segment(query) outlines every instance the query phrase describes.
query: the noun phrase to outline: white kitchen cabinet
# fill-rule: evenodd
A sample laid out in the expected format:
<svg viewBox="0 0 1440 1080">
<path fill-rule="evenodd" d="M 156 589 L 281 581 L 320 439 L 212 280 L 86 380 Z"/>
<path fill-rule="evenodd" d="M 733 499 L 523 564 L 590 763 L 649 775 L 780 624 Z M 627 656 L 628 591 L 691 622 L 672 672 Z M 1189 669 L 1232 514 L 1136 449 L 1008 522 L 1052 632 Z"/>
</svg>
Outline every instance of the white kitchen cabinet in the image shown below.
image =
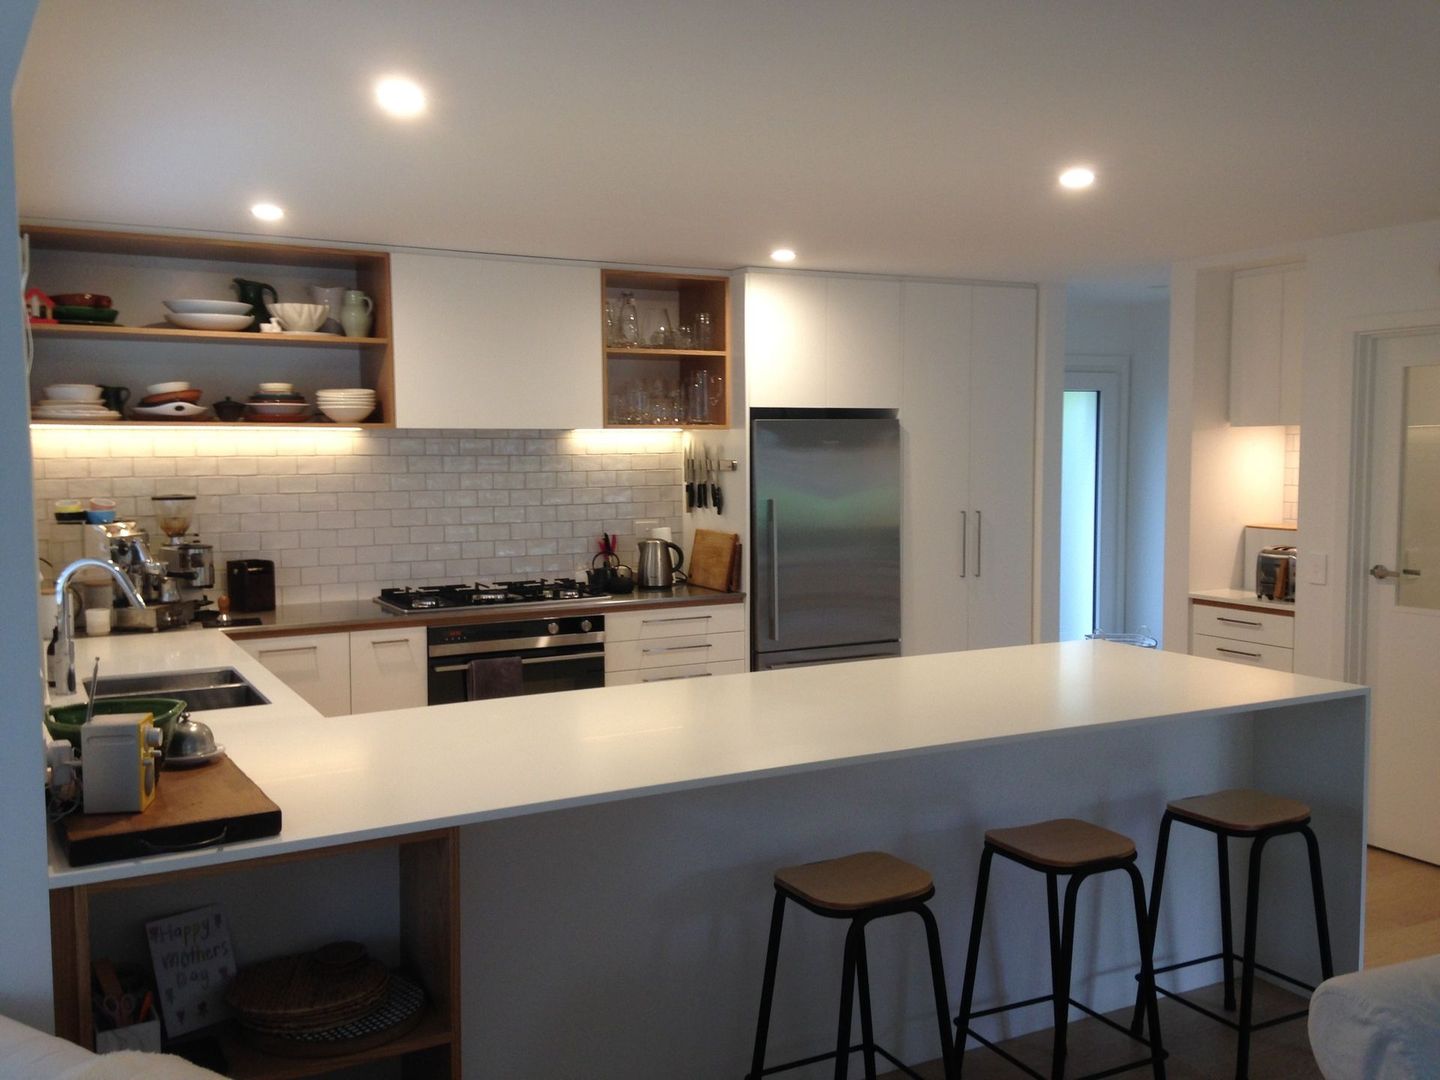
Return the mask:
<svg viewBox="0 0 1440 1080">
<path fill-rule="evenodd" d="M 907 282 L 902 286 L 904 391 L 901 407 L 904 507 L 902 538 L 902 648 L 907 655 L 1027 643 L 1031 640 L 1034 436 L 1037 292 L 1032 288 Z"/>
<path fill-rule="evenodd" d="M 749 405 L 756 407 L 820 407 L 899 408 L 901 393 L 900 322 L 900 283 L 894 280 L 760 272 L 745 276 L 745 358 Z"/>
<path fill-rule="evenodd" d="M 731 604 L 616 613 L 606 615 L 605 668 L 607 686 L 744 671 L 746 653 L 743 604 Z"/>
<path fill-rule="evenodd" d="M 1238 271 L 1232 281 L 1229 423 L 1238 426 L 1298 425 L 1300 384 L 1304 346 L 1305 274 L 1303 266 L 1293 265 Z"/>
<path fill-rule="evenodd" d="M 343 716 L 351 713 L 350 650 L 348 633 L 298 635 L 259 639 L 236 639 L 237 643 L 324 716 Z"/>
<path fill-rule="evenodd" d="M 425 706 L 427 702 L 427 648 L 425 627 L 356 631 L 349 633 L 351 713 L 359 713 Z"/>
<path fill-rule="evenodd" d="M 396 253 L 391 258 L 391 275 L 397 428 L 512 428 L 561 429 L 600 427 L 602 423 L 601 321 L 598 315 L 601 279 L 597 268 L 470 257 Z"/>
<path fill-rule="evenodd" d="M 1191 655 L 1212 658 L 1245 665 L 1287 672 L 1293 671 L 1294 614 L 1236 605 L 1191 601 Z"/>
</svg>

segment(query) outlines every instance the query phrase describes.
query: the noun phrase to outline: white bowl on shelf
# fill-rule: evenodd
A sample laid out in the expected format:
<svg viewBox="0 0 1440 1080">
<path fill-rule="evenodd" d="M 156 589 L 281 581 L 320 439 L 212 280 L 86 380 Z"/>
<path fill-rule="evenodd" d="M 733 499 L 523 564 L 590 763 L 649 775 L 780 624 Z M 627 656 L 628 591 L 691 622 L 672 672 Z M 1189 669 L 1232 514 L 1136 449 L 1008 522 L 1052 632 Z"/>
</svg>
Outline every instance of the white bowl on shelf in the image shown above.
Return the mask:
<svg viewBox="0 0 1440 1080">
<path fill-rule="evenodd" d="M 263 394 L 290 394 L 293 390 L 293 383 L 285 382 L 262 382 L 258 384 L 258 391 Z"/>
<path fill-rule="evenodd" d="M 195 314 L 252 315 L 252 305 L 235 301 L 199 299 L 176 299 L 163 301 L 165 307 L 171 312 L 183 314 Z"/>
<path fill-rule="evenodd" d="M 169 381 L 146 386 L 146 396 L 151 396 L 190 390 L 191 384 L 187 381 Z"/>
<path fill-rule="evenodd" d="M 99 385 L 83 384 L 55 384 L 44 387 L 45 398 L 59 401 L 98 402 L 102 395 L 102 389 Z"/>
<path fill-rule="evenodd" d="M 166 319 L 176 326 L 187 329 L 213 331 L 241 331 L 247 329 L 253 321 L 253 317 L 247 314 L 185 313 L 166 311 Z"/>
<path fill-rule="evenodd" d="M 356 423 L 362 421 L 374 411 L 375 407 L 374 403 L 354 404 L 342 404 L 321 402 L 319 406 L 321 412 L 336 423 Z"/>
<path fill-rule="evenodd" d="M 272 318 L 279 321 L 284 331 L 292 333 L 313 333 L 319 330 L 329 316 L 329 307 L 325 304 L 282 302 L 267 305 Z"/>
</svg>

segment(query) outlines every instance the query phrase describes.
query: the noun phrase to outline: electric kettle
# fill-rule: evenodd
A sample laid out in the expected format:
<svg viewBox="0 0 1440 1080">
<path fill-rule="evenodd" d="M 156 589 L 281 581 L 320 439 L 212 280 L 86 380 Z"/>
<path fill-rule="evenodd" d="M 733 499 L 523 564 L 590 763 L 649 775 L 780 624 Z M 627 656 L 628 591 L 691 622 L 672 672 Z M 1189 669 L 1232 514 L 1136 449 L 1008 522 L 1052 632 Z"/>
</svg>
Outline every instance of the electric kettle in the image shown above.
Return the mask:
<svg viewBox="0 0 1440 1080">
<path fill-rule="evenodd" d="M 674 585 L 684 559 L 683 550 L 673 542 L 654 538 L 637 540 L 639 553 L 636 572 L 636 585 L 641 588 L 668 588 Z"/>
</svg>

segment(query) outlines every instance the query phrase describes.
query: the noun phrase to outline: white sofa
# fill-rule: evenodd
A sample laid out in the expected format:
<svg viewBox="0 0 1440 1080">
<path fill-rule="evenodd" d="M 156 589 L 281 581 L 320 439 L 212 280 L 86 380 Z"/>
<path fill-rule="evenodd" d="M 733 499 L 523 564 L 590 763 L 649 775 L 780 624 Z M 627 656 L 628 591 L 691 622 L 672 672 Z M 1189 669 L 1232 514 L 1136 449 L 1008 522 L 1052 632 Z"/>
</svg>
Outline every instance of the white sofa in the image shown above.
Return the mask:
<svg viewBox="0 0 1440 1080">
<path fill-rule="evenodd" d="M 40 1031 L 0 1015 L 0 1080 L 218 1080 L 220 1075 L 171 1055 L 124 1051 L 111 1054 L 97 1055 L 75 1044 Z"/>
<path fill-rule="evenodd" d="M 1343 975 L 1323 982 L 1311 997 L 1308 1026 L 1312 1051 L 1326 1080 L 1432 1080 L 1440 1075 L 1440 955 Z"/>
</svg>

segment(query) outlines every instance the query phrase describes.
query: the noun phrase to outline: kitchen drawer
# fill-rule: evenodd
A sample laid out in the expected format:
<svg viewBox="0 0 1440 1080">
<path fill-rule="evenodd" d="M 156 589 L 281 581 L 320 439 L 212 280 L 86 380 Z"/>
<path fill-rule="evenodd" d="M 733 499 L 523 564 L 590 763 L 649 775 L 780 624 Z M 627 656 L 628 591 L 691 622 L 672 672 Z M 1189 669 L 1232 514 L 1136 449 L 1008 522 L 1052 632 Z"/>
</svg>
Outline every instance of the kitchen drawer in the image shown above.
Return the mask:
<svg viewBox="0 0 1440 1080">
<path fill-rule="evenodd" d="M 744 632 L 744 605 L 738 603 L 705 607 L 686 607 L 635 612 L 606 613 L 606 642 L 621 642 L 681 636 L 736 632 Z"/>
<path fill-rule="evenodd" d="M 1197 634 L 1193 637 L 1192 656 L 1211 658 L 1284 672 L 1293 672 L 1293 649 L 1265 644 L 1259 644 Z"/>
<path fill-rule="evenodd" d="M 703 664 L 688 664 L 645 671 L 629 670 L 606 672 L 606 686 L 612 686 L 671 681 L 745 672 L 746 666 L 743 659 Z"/>
<path fill-rule="evenodd" d="M 672 637 L 616 642 L 609 639 L 607 622 L 606 658 L 605 663 L 607 672 L 691 665 L 701 662 L 705 664 L 744 660 L 744 633 L 739 631 L 719 634 L 692 634 Z"/>
<path fill-rule="evenodd" d="M 1197 637 L 1202 635 L 1225 638 L 1292 649 L 1294 644 L 1294 619 L 1292 615 L 1205 604 L 1192 604 L 1192 634 Z"/>
</svg>

